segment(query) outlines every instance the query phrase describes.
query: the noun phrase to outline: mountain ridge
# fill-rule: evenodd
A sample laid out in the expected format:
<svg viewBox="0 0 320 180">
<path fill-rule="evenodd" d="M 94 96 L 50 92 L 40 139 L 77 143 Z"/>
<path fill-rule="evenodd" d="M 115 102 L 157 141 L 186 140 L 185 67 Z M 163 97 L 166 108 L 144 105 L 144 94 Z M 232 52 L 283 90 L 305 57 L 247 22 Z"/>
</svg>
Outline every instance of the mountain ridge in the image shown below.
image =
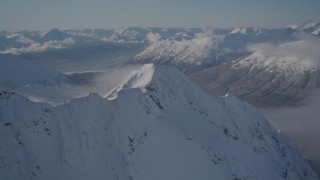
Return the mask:
<svg viewBox="0 0 320 180">
<path fill-rule="evenodd" d="M 184 75 L 173 68 L 149 64 L 141 67 L 120 85 L 115 98 L 108 100 L 95 94 L 80 98 L 73 99 L 65 104 L 54 106 L 44 103 L 33 102 L 22 96 L 15 93 L 1 92 L 0 101 L 0 144 L 6 143 L 6 147 L 0 150 L 0 178 L 15 179 L 21 177 L 33 179 L 106 179 L 181 179 L 215 179 L 319 179 L 286 138 L 272 127 L 262 115 L 248 104 L 243 102 L 232 95 L 221 97 L 211 96 L 204 92 Z"/>
</svg>

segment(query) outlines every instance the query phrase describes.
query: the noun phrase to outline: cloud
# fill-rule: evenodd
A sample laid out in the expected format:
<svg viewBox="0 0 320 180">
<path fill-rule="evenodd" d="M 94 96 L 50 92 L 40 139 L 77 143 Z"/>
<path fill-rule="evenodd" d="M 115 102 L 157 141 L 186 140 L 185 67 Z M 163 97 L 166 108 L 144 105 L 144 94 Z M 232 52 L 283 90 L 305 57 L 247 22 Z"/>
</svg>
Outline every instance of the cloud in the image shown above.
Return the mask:
<svg viewBox="0 0 320 180">
<path fill-rule="evenodd" d="M 320 89 L 316 89 L 313 91 L 308 93 L 306 97 L 295 107 L 281 107 L 264 109 L 260 109 L 264 114 L 272 123 L 273 125 L 290 138 L 293 143 L 301 150 L 305 157 L 315 160 L 320 160 L 320 156 L 318 152 L 320 151 L 320 145 L 319 141 L 320 135 L 319 133 L 320 123 L 319 119 L 320 115 L 319 109 L 320 105 Z M 264 43 L 256 44 L 250 44 L 247 48 L 248 51 L 258 53 L 266 56 L 270 56 L 271 58 L 263 59 L 267 61 L 270 60 L 270 62 L 274 60 L 295 61 L 300 62 L 308 68 L 320 68 L 320 39 L 313 36 L 300 34 L 296 36 L 297 41 L 287 43 L 277 44 Z"/>
<path fill-rule="evenodd" d="M 116 87 L 129 78 L 131 74 L 141 66 L 142 65 L 125 65 L 118 68 L 109 70 L 102 71 L 84 72 L 82 72 L 72 73 L 68 75 L 78 83 L 74 85 L 75 90 L 76 89 L 81 89 L 84 93 L 82 94 L 85 94 L 91 92 L 97 93 L 101 96 L 103 97 Z"/>
<path fill-rule="evenodd" d="M 288 136 L 295 145 L 303 152 L 304 156 L 309 159 L 316 160 L 320 161 L 320 154 L 317 152 L 320 152 L 320 141 L 319 143 L 320 135 L 319 131 L 320 127 L 320 123 L 319 119 L 320 115 L 319 106 L 320 108 L 320 89 L 315 89 L 314 91 L 310 92 L 306 98 L 299 105 L 295 107 L 282 107 L 276 108 L 260 109 L 265 116 L 270 120 L 275 127 L 281 130 L 284 134 Z"/>
<path fill-rule="evenodd" d="M 157 41 L 161 39 L 161 35 L 158 33 L 153 33 L 151 32 L 147 34 L 147 39 L 148 37 L 149 42 L 153 42 Z"/>
<path fill-rule="evenodd" d="M 73 38 L 67 38 L 62 41 L 48 41 L 42 44 L 38 43 L 34 43 L 27 47 L 19 48 L 12 48 L 4 51 L 0 51 L 0 53 L 5 54 L 10 54 L 19 55 L 24 53 L 43 52 L 49 50 L 61 49 L 71 45 L 75 43 Z"/>
<path fill-rule="evenodd" d="M 258 44 L 252 44 L 248 45 L 247 49 L 251 52 L 255 52 L 268 56 L 289 57 L 294 57 L 300 59 L 305 66 L 312 68 L 319 68 L 320 66 L 320 52 L 319 54 L 320 46 L 320 39 L 315 37 L 307 36 L 303 35 L 305 36 L 300 35 L 298 39 L 300 40 L 287 43 L 279 44 L 262 43 Z"/>
</svg>

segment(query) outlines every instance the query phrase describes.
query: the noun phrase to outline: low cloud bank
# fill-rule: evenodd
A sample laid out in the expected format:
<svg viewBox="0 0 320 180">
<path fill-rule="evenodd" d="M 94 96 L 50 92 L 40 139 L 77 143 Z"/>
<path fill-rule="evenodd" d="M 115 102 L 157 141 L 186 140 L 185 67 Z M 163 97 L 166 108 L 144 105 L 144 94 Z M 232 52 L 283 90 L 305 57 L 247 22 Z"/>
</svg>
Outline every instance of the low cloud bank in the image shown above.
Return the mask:
<svg viewBox="0 0 320 180">
<path fill-rule="evenodd" d="M 25 53 L 43 52 L 49 50 L 61 49 L 71 45 L 75 43 L 74 39 L 70 38 L 67 38 L 62 41 L 49 41 L 42 44 L 38 43 L 34 43 L 27 47 L 21 48 L 12 48 L 4 51 L 0 51 L 1 54 L 8 54 L 19 55 Z"/>
<path fill-rule="evenodd" d="M 71 74 L 68 75 L 71 77 L 77 82 L 74 86 L 74 88 L 79 89 L 86 93 L 97 93 L 101 96 L 103 97 L 106 95 L 116 87 L 129 78 L 132 73 L 140 67 L 139 65 L 127 65 L 115 69 L 102 71 L 100 72 L 83 72 Z"/>
<path fill-rule="evenodd" d="M 276 128 L 281 130 L 285 134 L 289 137 L 292 142 L 298 147 L 305 157 L 309 158 L 308 159 L 320 161 L 320 141 L 319 143 L 320 135 L 319 131 L 320 127 L 320 113 L 319 109 L 320 105 L 320 89 L 317 89 L 312 92 L 301 102 L 300 106 L 296 107 L 284 107 L 276 108 L 260 109 L 263 113 L 272 123 Z"/>
<path fill-rule="evenodd" d="M 319 54 L 320 46 L 320 39 L 315 37 L 307 36 L 300 36 L 298 41 L 280 44 L 272 44 L 268 43 L 252 44 L 248 45 L 247 50 L 251 52 L 255 52 L 268 56 L 289 57 L 295 57 L 301 60 L 304 65 L 310 68 L 319 68 L 320 66 L 320 52 Z"/>
</svg>

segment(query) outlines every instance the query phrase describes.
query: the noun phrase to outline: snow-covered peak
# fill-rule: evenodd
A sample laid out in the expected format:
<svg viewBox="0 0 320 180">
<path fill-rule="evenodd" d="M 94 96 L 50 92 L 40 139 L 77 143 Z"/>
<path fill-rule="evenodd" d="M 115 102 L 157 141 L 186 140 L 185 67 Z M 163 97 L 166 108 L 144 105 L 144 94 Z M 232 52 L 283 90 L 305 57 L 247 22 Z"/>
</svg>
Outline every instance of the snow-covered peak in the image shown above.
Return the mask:
<svg viewBox="0 0 320 180">
<path fill-rule="evenodd" d="M 134 179 L 145 180 L 181 179 L 188 180 L 200 179 L 204 180 L 215 179 L 304 179 L 317 180 L 318 178 L 284 136 L 276 131 L 260 113 L 249 105 L 231 95 L 224 97 L 211 96 L 204 92 L 183 74 L 175 69 L 165 66 L 158 66 L 147 64 L 137 69 L 121 84 L 121 88 L 116 92 L 116 97 L 111 100 L 92 94 L 86 97 L 73 99 L 61 105 L 53 106 L 46 103 L 35 103 L 22 96 L 12 92 L 0 92 L 0 146 L 4 147 L 0 151 L 0 179 L 109 179 L 130 180 Z"/>
<path fill-rule="evenodd" d="M 290 29 L 295 30 L 300 26 L 293 24 L 292 25 L 288 25 L 286 28 Z"/>
<path fill-rule="evenodd" d="M 150 32 L 151 31 L 147 28 L 141 27 L 127 27 L 129 28 L 124 28 L 116 30 L 115 33 L 112 38 L 113 38 L 116 40 L 124 41 L 143 42 L 146 40 L 147 36 Z"/>
<path fill-rule="evenodd" d="M 312 21 L 313 20 L 308 20 L 302 23 L 302 24 L 298 26 L 298 29 L 304 30 L 307 29 L 314 27 L 317 23 Z"/>
<path fill-rule="evenodd" d="M 114 98 L 116 97 L 118 92 L 125 89 L 135 88 L 139 88 L 144 91 L 146 87 L 151 81 L 153 79 L 154 73 L 155 68 L 153 64 L 148 64 L 144 65 L 131 72 L 126 79 L 113 89 L 112 91 L 105 95 L 107 96 L 104 97 Z"/>
<path fill-rule="evenodd" d="M 258 27 L 241 27 L 233 29 L 231 33 L 229 34 L 237 34 L 237 33 L 245 35 L 256 35 L 260 34 L 262 30 L 261 30 L 260 26 L 256 26 Z"/>
<path fill-rule="evenodd" d="M 158 91 L 164 96 L 166 96 L 173 93 L 173 91 L 178 92 L 184 92 L 180 94 L 186 97 L 191 96 L 197 91 L 201 92 L 200 88 L 191 81 L 182 73 L 176 69 L 172 67 L 164 65 L 155 65 L 151 63 L 143 65 L 130 73 L 126 79 L 117 86 L 105 96 L 109 99 L 114 99 L 123 91 L 130 89 L 138 89 L 145 93 L 149 91 Z"/>
<path fill-rule="evenodd" d="M 241 28 L 237 28 L 232 31 L 231 34 L 237 33 L 246 34 L 246 32 L 247 28 L 243 27 L 239 27 Z"/>
<path fill-rule="evenodd" d="M 62 41 L 68 36 L 62 32 L 58 29 L 52 29 L 47 32 L 41 37 L 42 41 L 51 41 L 49 40 L 53 41 L 55 40 L 58 41 Z"/>
</svg>

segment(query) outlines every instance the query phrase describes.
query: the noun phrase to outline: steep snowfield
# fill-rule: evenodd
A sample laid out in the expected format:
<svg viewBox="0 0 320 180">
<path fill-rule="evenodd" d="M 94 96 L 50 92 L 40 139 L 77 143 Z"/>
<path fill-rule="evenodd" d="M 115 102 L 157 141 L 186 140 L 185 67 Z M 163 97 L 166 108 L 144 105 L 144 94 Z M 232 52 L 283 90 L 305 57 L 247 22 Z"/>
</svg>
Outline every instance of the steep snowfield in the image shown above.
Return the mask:
<svg viewBox="0 0 320 180">
<path fill-rule="evenodd" d="M 145 89 L 152 79 L 154 71 L 154 65 L 152 64 L 147 64 L 129 73 L 127 79 L 125 80 L 119 85 L 115 87 L 105 95 L 103 96 L 110 99 L 112 99 L 116 98 L 119 92 L 123 89 L 135 88 L 139 88 L 144 92 L 147 90 Z"/>
<path fill-rule="evenodd" d="M 112 94 L 112 101 L 94 94 L 81 98 L 72 100 L 62 105 L 54 106 L 44 103 L 35 103 L 20 95 L 9 92 L 0 92 L 0 179 L 137 179 L 141 180 L 174 179 L 281 179 L 319 179 L 284 136 L 276 131 L 255 109 L 231 95 L 220 97 L 211 96 L 205 93 L 181 73 L 172 68 L 148 64 L 133 72 L 131 76 L 121 83 Z"/>
</svg>

